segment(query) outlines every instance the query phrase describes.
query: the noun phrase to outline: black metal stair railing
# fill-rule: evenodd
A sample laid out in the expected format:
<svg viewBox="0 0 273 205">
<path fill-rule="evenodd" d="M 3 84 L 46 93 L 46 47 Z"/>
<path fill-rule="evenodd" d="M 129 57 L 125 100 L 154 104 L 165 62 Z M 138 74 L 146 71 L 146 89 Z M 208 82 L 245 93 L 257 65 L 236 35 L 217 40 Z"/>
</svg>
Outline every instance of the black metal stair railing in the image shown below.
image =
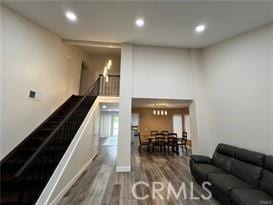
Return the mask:
<svg viewBox="0 0 273 205">
<path fill-rule="evenodd" d="M 107 83 L 107 78 L 102 75 L 99 76 L 100 82 L 100 95 L 103 96 L 119 96 L 120 86 L 120 76 L 118 75 L 108 75 L 108 81 Z"/>
<path fill-rule="evenodd" d="M 65 117 L 61 122 L 47 138 L 16 173 L 15 176 L 16 184 L 18 185 L 19 193 L 17 194 L 18 198 L 18 203 L 23 204 L 26 202 L 26 204 L 34 204 L 38 198 L 46 184 L 50 178 L 67 149 L 80 126 L 94 102 L 96 98 L 100 93 L 100 82 L 101 84 L 100 77 L 90 88 L 86 93 L 76 105 Z"/>
</svg>

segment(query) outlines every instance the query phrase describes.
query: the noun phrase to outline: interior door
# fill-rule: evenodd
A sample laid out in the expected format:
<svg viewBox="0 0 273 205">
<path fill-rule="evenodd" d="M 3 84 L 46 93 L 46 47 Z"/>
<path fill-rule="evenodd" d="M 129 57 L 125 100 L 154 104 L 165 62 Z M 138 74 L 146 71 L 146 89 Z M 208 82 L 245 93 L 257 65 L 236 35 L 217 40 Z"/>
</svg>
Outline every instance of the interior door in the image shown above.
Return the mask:
<svg viewBox="0 0 273 205">
<path fill-rule="evenodd" d="M 176 114 L 174 115 L 173 116 L 173 131 L 175 134 L 176 132 L 178 137 L 182 137 L 183 127 L 182 115 Z"/>
<path fill-rule="evenodd" d="M 119 118 L 118 114 L 113 114 L 112 117 L 112 122 L 111 129 L 112 127 L 111 136 L 116 137 L 118 136 L 119 120 Z"/>
</svg>

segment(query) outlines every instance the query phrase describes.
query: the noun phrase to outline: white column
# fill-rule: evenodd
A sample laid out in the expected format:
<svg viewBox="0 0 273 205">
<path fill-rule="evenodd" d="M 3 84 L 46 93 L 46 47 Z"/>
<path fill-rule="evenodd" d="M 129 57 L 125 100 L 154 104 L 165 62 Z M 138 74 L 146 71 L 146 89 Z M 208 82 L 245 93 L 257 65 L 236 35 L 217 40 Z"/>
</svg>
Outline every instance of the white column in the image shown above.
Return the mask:
<svg viewBox="0 0 273 205">
<path fill-rule="evenodd" d="M 2 73 L 3 67 L 3 63 L 2 59 L 3 61 L 2 55 L 3 55 L 2 51 L 3 47 L 2 42 L 2 31 L 0 33 L 0 147 L 1 145 L 0 150 L 1 150 L 0 155 L 0 160 L 4 157 L 4 153 L 2 153 L 3 148 L 2 145 L 3 147 L 2 132 L 2 101 L 4 97 L 3 95 L 2 97 L 2 92 L 3 76 L 2 78 L 3 72 Z M 0 28 L 2 29 L 2 7 L 0 4 Z"/>
<path fill-rule="evenodd" d="M 209 139 L 208 139 L 210 128 L 209 120 L 208 115 L 209 117 L 207 102 L 207 91 L 204 77 L 205 73 L 204 68 L 202 64 L 202 58 L 200 50 L 191 49 L 191 54 L 192 66 L 193 80 L 194 100 L 190 106 L 190 110 L 192 141 L 192 150 L 194 154 L 209 154 Z"/>
<path fill-rule="evenodd" d="M 121 50 L 121 57 L 120 80 L 120 87 L 119 118 L 119 129 L 118 140 L 117 155 L 117 159 L 116 172 L 131 172 L 131 108 L 132 102 L 133 80 L 133 46 L 129 44 L 123 44 Z"/>
<path fill-rule="evenodd" d="M 270 65 L 270 96 L 270 106 L 271 104 L 270 111 L 270 122 L 271 128 L 270 132 L 271 144 L 271 153 L 269 154 L 273 154 L 273 125 L 272 127 L 273 121 L 273 25 L 269 28 L 271 28 L 269 32 L 270 40 L 270 48 L 269 55 L 271 60 Z"/>
</svg>

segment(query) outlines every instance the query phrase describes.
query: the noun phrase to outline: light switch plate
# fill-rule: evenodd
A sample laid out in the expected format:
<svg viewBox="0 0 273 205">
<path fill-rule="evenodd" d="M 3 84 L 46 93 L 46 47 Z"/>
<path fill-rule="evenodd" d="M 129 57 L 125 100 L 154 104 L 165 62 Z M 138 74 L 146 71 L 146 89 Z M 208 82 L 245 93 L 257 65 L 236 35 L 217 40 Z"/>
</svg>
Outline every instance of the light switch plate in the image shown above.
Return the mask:
<svg viewBox="0 0 273 205">
<path fill-rule="evenodd" d="M 30 90 L 29 90 L 28 94 L 28 98 L 33 100 L 40 101 L 42 96 L 41 92 L 38 92 L 32 89 Z"/>
</svg>

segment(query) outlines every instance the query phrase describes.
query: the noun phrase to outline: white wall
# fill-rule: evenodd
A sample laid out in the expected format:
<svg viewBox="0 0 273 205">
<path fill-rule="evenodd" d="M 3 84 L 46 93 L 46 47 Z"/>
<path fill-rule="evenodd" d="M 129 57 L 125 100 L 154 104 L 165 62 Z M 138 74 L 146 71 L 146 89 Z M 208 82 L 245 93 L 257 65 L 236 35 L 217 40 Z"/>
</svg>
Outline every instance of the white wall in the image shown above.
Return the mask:
<svg viewBox="0 0 273 205">
<path fill-rule="evenodd" d="M 79 89 L 80 72 L 82 57 L 78 52 L 63 44 L 60 38 L 30 21 L 3 7 L 2 13 L 1 40 L 2 46 L 3 74 L 1 82 L 3 87 L 3 91 L 1 95 L 2 110 L 3 120 L 2 124 L 1 151 L 1 159 L 28 135 L 62 103 L 72 94 L 77 94 Z M 30 88 L 42 93 L 41 101 L 28 100 L 27 96 Z"/>
<path fill-rule="evenodd" d="M 131 151 L 130 147 L 131 137 L 131 109 L 132 97 L 139 98 L 152 98 L 188 100 L 193 99 L 193 78 L 191 50 L 187 49 L 170 48 L 149 46 L 145 46 L 124 44 L 122 45 L 121 56 L 120 105 L 120 122 L 118 143 L 117 166 L 117 171 L 126 171 L 130 170 L 130 161 Z"/>
<path fill-rule="evenodd" d="M 192 99 L 194 100 L 191 106 L 191 127 L 193 143 L 193 151 L 197 153 L 210 154 L 214 151 L 216 145 L 220 142 L 232 144 L 262 152 L 272 153 L 273 142 L 272 119 L 272 96 L 273 90 L 272 82 L 273 34 L 272 25 L 230 39 L 203 50 L 194 50 L 141 46 L 134 45 L 134 51 L 133 96 L 140 98 Z M 166 79 L 166 84 L 163 79 Z"/>
<path fill-rule="evenodd" d="M 235 145 L 257 151 L 272 154 L 273 152 L 273 81 L 273 24 L 241 35 L 227 40 L 202 50 L 194 49 L 190 50 L 182 49 L 142 46 L 134 45 L 132 50 L 122 50 L 122 52 L 131 52 L 126 54 L 122 53 L 122 61 L 126 61 L 128 65 L 132 60 L 132 65 L 122 67 L 129 70 L 121 74 L 121 79 L 126 79 L 127 84 L 123 85 L 129 93 L 125 98 L 121 92 L 121 97 L 127 100 L 126 105 L 126 111 L 131 102 L 129 89 L 131 85 L 129 79 L 133 78 L 133 92 L 131 97 L 144 98 L 193 99 L 190 108 L 190 113 L 191 135 L 194 153 L 208 154 L 212 154 L 215 148 L 218 143 L 225 143 Z M 128 132 L 130 124 L 120 122 L 120 129 L 128 130 L 122 134 L 122 138 L 130 139 Z M 130 155 L 129 149 L 125 149 L 119 148 L 124 155 Z M 126 120 L 130 121 L 129 116 L 126 114 Z M 131 66 L 133 67 L 133 73 L 130 72 Z"/>
<path fill-rule="evenodd" d="M 134 72 L 133 83 L 134 81 L 133 90 L 133 97 L 140 98 L 155 98 L 178 99 L 193 99 L 192 75 L 191 60 L 191 54 L 189 49 L 180 49 L 174 48 L 154 47 L 142 46 L 134 45 Z"/>
<path fill-rule="evenodd" d="M 92 70 L 93 68 L 96 72 L 98 74 L 96 75 L 104 73 L 103 72 L 105 64 L 109 61 L 107 60 L 111 59 L 112 60 L 112 64 L 111 69 L 107 72 L 111 75 L 119 75 L 120 73 L 120 58 L 121 58 L 120 54 L 91 54 L 90 57 L 91 64 Z"/>
<path fill-rule="evenodd" d="M 205 108 L 201 103 L 197 101 L 197 109 L 200 109 L 199 116 L 199 125 L 205 124 L 209 122 L 208 126 L 209 130 L 207 133 L 202 130 L 198 133 L 200 138 L 209 143 L 208 152 L 212 153 L 218 143 L 222 142 L 239 146 L 266 153 L 273 154 L 272 113 L 272 95 L 273 91 L 272 80 L 273 66 L 272 62 L 273 54 L 273 25 L 271 25 L 236 37 L 210 47 L 202 51 L 202 61 L 203 77 L 205 81 L 205 88 L 203 91 L 207 93 L 207 103 Z M 200 115 L 201 112 L 207 112 L 208 116 Z"/>
<path fill-rule="evenodd" d="M 2 78 L 3 72 L 2 73 L 3 68 L 2 51 L 2 43 L 3 45 L 2 40 L 2 33 L 1 31 L 0 34 L 0 98 L 1 96 L 0 101 L 0 144 L 2 143 L 1 138 L 2 140 L 2 109 L 3 111 L 2 106 L 2 101 L 1 99 L 3 95 L 2 94 L 2 88 L 3 76 Z M 0 3 L 0 26 L 2 32 L 2 30 L 2 7 Z M 0 159 L 0 161 L 2 157 L 1 156 L 2 156 L 1 152 L 3 151 L 0 151 Z M 2 150 L 2 148 L 0 145 L 0 149 Z"/>
<path fill-rule="evenodd" d="M 121 66 L 120 91 L 119 114 L 119 133 L 118 137 L 117 160 L 117 164 L 116 171 L 121 172 L 127 172 L 131 170 L 131 112 L 132 101 L 133 71 L 133 46 L 128 44 L 123 44 L 121 50 L 122 51 L 121 56 Z"/>
<path fill-rule="evenodd" d="M 205 75 L 205 70 L 202 64 L 201 57 L 201 51 L 193 49 L 191 52 L 193 78 L 194 99 L 190 106 L 190 121 L 191 127 L 192 149 L 193 153 L 202 154 L 209 154 L 209 147 L 208 136 L 210 136 L 210 120 L 208 102 L 207 104 L 208 97 L 208 93 L 206 88 Z"/>
<path fill-rule="evenodd" d="M 273 103 L 273 68 L 272 70 L 273 66 L 273 57 L 269 58 L 271 59 L 270 64 L 271 69 L 270 72 L 270 83 L 271 81 L 270 88 L 271 88 L 270 93 L 271 98 L 270 103 L 271 107 L 270 111 L 271 115 L 270 121 L 271 129 L 270 133 L 271 139 L 271 150 L 273 150 L 273 125 L 272 127 L 273 123 L 273 105 L 272 107 Z M 271 47 L 269 55 L 272 56 L 273 56 L 273 30 L 271 30 L 270 33 L 270 45 Z"/>
</svg>

